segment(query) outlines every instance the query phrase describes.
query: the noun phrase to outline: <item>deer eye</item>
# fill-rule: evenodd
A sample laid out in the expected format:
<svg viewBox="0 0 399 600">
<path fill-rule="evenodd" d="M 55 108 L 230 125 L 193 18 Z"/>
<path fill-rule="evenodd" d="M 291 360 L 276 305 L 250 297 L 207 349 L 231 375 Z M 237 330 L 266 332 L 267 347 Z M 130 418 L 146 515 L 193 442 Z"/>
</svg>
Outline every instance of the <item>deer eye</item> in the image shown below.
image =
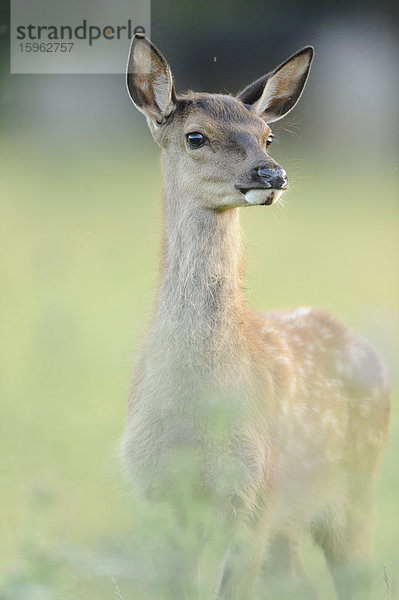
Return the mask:
<svg viewBox="0 0 399 600">
<path fill-rule="evenodd" d="M 199 132 L 191 132 L 187 134 L 186 135 L 186 139 L 189 145 L 193 148 L 198 148 L 204 145 L 206 139 L 204 135 Z"/>
<path fill-rule="evenodd" d="M 274 136 L 273 134 L 269 134 L 268 138 L 267 136 L 266 144 L 266 148 L 270 147 L 273 141 Z"/>
</svg>

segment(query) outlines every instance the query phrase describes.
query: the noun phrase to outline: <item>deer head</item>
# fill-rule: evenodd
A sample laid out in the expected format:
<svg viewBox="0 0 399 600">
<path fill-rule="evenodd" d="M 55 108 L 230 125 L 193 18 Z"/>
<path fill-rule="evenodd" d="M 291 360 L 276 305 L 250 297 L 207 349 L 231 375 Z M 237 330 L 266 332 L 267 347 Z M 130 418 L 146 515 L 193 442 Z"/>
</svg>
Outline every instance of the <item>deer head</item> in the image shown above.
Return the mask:
<svg viewBox="0 0 399 600">
<path fill-rule="evenodd" d="M 162 147 L 167 182 L 169 176 L 180 194 L 207 209 L 221 210 L 240 206 L 273 204 L 288 186 L 288 179 L 284 170 L 268 153 L 273 138 L 270 125 L 290 112 L 299 100 L 308 76 L 313 56 L 313 48 L 309 46 L 298 51 L 279 66 L 244 89 L 236 96 L 191 92 L 181 95 L 176 94 L 170 68 L 164 57 L 151 42 L 139 33 L 133 38 L 127 66 L 127 86 L 130 97 L 137 108 L 145 115 L 154 139 Z"/>
</svg>

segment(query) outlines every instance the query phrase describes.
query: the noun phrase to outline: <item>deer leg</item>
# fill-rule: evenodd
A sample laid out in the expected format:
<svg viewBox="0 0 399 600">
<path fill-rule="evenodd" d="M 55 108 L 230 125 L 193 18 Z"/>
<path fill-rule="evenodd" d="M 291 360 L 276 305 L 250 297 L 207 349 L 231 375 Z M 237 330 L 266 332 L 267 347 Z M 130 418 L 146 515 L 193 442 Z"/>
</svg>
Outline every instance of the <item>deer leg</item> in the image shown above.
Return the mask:
<svg viewBox="0 0 399 600">
<path fill-rule="evenodd" d="M 237 542 L 231 544 L 230 548 L 223 561 L 221 570 L 216 589 L 215 597 L 225 600 L 249 600 L 252 596 L 256 578 L 261 566 L 266 545 L 264 536 L 246 527 L 246 530 Z"/>
<path fill-rule="evenodd" d="M 368 600 L 371 594 L 372 578 L 371 558 L 372 550 L 372 528 L 374 512 L 374 502 L 371 494 L 364 490 L 362 494 L 358 493 L 351 499 L 350 508 L 337 513 L 332 511 L 327 519 L 313 531 L 314 538 L 324 551 L 327 563 L 333 578 L 339 600 Z"/>
<path fill-rule="evenodd" d="M 302 560 L 299 534 L 290 535 L 280 534 L 275 537 L 271 543 L 263 570 L 263 578 L 268 588 L 270 597 L 280 600 L 287 600 L 301 598 L 306 598 L 306 600 L 317 600 L 319 596 L 309 580 Z"/>
</svg>

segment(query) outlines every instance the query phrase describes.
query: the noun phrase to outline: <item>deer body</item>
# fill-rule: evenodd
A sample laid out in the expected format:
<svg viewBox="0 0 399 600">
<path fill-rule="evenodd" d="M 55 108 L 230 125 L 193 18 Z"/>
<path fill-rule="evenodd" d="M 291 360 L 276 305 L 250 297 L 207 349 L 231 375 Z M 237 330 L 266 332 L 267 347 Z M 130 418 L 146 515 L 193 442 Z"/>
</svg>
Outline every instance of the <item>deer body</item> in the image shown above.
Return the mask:
<svg viewBox="0 0 399 600">
<path fill-rule="evenodd" d="M 164 241 L 160 283 L 154 315 L 136 366 L 129 406 L 129 417 L 123 445 L 126 464 L 137 484 L 155 495 L 173 483 L 169 455 L 175 448 L 193 446 L 200 452 L 198 479 L 205 488 L 216 489 L 222 500 L 224 516 L 232 528 L 245 527 L 250 543 L 242 553 L 238 544 L 228 552 L 218 586 L 218 596 L 227 600 L 248 598 L 263 559 L 278 548 L 281 561 L 291 573 L 303 571 L 296 543 L 301 533 L 308 529 L 323 549 L 334 574 L 340 599 L 356 597 L 356 590 L 339 576 L 339 567 L 369 558 L 375 477 L 385 443 L 389 410 L 386 372 L 372 348 L 328 313 L 306 308 L 259 315 L 247 308 L 243 297 L 239 206 L 273 203 L 287 184 L 285 173 L 264 150 L 271 129 L 266 125 L 292 108 L 301 93 L 311 63 L 310 49 L 298 53 L 274 72 L 251 85 L 237 98 L 222 95 L 192 94 L 176 98 L 167 62 L 145 38 L 135 37 L 128 67 L 128 87 L 134 103 L 147 117 L 153 135 L 161 146 L 164 183 Z M 210 423 L 221 406 L 224 413 L 224 426 L 214 434 Z"/>
</svg>

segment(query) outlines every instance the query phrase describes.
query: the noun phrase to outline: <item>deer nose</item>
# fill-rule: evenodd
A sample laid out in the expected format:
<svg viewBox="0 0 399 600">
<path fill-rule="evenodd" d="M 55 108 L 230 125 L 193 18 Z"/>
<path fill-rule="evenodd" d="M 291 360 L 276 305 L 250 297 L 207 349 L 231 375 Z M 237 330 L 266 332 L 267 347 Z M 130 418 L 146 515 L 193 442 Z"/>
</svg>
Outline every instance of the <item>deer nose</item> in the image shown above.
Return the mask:
<svg viewBox="0 0 399 600">
<path fill-rule="evenodd" d="M 270 169 L 262 167 L 255 168 L 257 178 L 258 177 L 266 187 L 269 187 L 275 189 L 285 189 L 288 185 L 288 179 L 286 173 L 284 169 Z"/>
</svg>

